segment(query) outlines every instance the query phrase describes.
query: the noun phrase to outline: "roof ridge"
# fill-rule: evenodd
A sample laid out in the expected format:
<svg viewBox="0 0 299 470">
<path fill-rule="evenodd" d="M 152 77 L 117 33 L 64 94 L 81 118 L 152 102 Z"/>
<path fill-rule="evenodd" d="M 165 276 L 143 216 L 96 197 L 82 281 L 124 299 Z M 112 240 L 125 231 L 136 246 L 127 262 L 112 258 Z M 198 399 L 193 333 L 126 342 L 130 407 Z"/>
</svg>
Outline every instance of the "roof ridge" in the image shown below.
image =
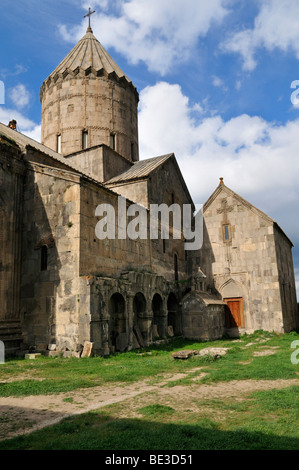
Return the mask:
<svg viewBox="0 0 299 470">
<path fill-rule="evenodd" d="M 170 153 L 168 154 L 137 161 L 133 163 L 133 164 L 129 169 L 124 172 L 120 174 L 115 176 L 109 180 L 104 183 L 105 185 L 112 184 L 124 181 L 130 181 L 136 179 L 140 179 L 145 178 L 161 164 L 165 162 L 170 157 L 174 156 L 174 153 Z M 149 164 L 152 163 L 152 165 Z"/>
</svg>

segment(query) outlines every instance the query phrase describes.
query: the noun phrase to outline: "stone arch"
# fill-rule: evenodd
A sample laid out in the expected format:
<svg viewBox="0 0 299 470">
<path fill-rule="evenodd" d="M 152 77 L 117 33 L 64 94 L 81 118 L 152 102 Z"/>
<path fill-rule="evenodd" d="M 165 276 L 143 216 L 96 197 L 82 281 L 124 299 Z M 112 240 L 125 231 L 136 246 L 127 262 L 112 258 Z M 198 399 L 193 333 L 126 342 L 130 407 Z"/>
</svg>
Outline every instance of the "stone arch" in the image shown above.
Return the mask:
<svg viewBox="0 0 299 470">
<path fill-rule="evenodd" d="M 153 339 L 156 337 L 162 337 L 165 335 L 164 326 L 164 317 L 163 300 L 160 294 L 159 293 L 155 293 L 152 300 L 153 322 Z"/>
<path fill-rule="evenodd" d="M 116 351 L 120 351 L 124 349 L 123 344 L 128 342 L 126 340 L 127 336 L 126 313 L 126 306 L 124 297 L 120 293 L 116 292 L 110 297 L 109 304 L 109 341 L 110 345 Z"/>
<path fill-rule="evenodd" d="M 243 297 L 243 286 L 238 282 L 233 279 L 230 279 L 220 286 L 219 290 L 223 298 Z"/>
<path fill-rule="evenodd" d="M 167 301 L 168 321 L 168 327 L 172 327 L 174 335 L 176 336 L 180 334 L 181 332 L 181 322 L 179 308 L 179 304 L 177 298 L 175 294 L 171 292 L 168 297 Z"/>
<path fill-rule="evenodd" d="M 227 328 L 245 328 L 244 309 L 244 295 L 243 286 L 238 282 L 232 279 L 228 279 L 219 289 L 223 300 L 226 304 L 225 315 L 225 324 Z"/>
</svg>

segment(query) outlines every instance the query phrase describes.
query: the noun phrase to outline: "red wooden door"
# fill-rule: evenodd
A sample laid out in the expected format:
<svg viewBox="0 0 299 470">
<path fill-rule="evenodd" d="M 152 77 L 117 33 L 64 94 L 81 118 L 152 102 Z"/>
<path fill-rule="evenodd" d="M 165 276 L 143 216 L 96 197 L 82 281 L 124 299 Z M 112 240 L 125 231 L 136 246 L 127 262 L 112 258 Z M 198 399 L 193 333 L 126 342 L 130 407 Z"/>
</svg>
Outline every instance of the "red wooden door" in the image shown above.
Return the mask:
<svg viewBox="0 0 299 470">
<path fill-rule="evenodd" d="M 243 305 L 243 299 L 241 298 L 231 298 L 229 299 L 224 299 L 224 301 L 227 305 L 226 312 L 226 326 L 229 328 L 244 327 Z"/>
</svg>

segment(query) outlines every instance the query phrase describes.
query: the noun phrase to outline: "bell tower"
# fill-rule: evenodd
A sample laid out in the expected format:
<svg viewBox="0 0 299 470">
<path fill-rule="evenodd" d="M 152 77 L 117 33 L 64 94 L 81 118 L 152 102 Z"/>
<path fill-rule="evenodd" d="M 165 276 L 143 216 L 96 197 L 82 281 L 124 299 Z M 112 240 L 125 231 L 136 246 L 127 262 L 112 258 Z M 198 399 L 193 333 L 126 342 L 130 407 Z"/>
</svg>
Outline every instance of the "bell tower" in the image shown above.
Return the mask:
<svg viewBox="0 0 299 470">
<path fill-rule="evenodd" d="M 41 124 L 41 143 L 65 156 L 99 145 L 104 144 L 132 163 L 139 160 L 138 128 L 138 108 L 139 96 L 135 86 L 110 56 L 93 34 L 90 24 L 90 16 L 93 12 L 89 11 L 89 25 L 85 35 L 43 83 L 40 93 L 40 98 L 42 107 Z"/>
</svg>

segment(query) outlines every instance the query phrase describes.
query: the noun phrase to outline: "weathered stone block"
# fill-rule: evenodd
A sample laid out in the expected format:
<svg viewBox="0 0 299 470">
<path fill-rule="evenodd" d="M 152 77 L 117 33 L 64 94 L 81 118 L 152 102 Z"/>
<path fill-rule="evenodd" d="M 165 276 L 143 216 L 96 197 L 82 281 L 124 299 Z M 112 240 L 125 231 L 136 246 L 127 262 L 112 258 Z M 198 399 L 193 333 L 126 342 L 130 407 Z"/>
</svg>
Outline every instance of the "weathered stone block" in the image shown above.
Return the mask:
<svg viewBox="0 0 299 470">
<path fill-rule="evenodd" d="M 195 355 L 197 355 L 199 354 L 198 351 L 194 350 L 183 350 L 178 352 L 172 353 L 172 357 L 175 359 L 187 359 Z"/>
<path fill-rule="evenodd" d="M 27 353 L 29 354 L 25 354 L 25 359 L 31 359 L 29 360 L 35 359 L 41 356 L 41 353 Z"/>
<path fill-rule="evenodd" d="M 81 357 L 90 357 L 92 353 L 93 345 L 93 343 L 88 341 L 85 341 L 84 344 L 83 351 L 81 355 Z"/>
</svg>

